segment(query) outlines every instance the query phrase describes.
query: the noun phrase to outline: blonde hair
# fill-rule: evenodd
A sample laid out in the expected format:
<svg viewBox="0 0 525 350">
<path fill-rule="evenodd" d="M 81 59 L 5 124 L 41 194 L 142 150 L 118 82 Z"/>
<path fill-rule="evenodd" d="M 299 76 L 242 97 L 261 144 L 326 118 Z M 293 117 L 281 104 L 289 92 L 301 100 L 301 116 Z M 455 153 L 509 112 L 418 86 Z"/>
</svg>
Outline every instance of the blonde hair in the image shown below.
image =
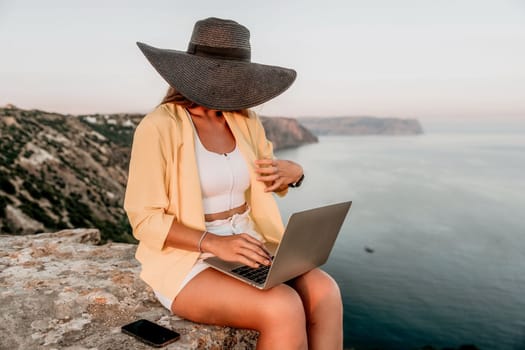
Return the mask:
<svg viewBox="0 0 525 350">
<path fill-rule="evenodd" d="M 167 103 L 172 103 L 180 106 L 186 108 L 194 108 L 199 106 L 198 104 L 188 99 L 184 96 L 181 93 L 171 86 L 169 86 L 167 91 L 165 95 L 159 105 Z M 240 114 L 246 117 L 250 116 L 247 109 L 238 110 L 232 111 Z"/>
</svg>

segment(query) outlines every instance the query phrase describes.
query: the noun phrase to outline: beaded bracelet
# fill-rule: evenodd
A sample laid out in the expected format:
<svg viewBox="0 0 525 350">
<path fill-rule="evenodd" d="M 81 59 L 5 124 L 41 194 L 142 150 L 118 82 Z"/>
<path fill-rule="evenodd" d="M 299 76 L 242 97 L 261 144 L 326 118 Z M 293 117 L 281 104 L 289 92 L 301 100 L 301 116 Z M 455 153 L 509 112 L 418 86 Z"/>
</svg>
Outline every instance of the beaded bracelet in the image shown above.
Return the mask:
<svg viewBox="0 0 525 350">
<path fill-rule="evenodd" d="M 205 237 L 208 232 L 206 229 L 202 234 L 200 239 L 198 243 L 198 250 L 200 253 L 204 253 L 203 252 L 201 248 L 202 241 L 203 241 Z"/>
</svg>

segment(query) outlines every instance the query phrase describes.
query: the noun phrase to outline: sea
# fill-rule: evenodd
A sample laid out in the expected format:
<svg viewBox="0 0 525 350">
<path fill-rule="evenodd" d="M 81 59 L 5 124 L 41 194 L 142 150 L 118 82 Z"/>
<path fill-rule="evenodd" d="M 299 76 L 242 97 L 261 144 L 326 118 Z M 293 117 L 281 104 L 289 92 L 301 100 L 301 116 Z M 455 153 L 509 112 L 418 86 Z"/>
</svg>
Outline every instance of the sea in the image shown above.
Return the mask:
<svg viewBox="0 0 525 350">
<path fill-rule="evenodd" d="M 338 281 L 343 296 L 345 348 L 397 350 L 419 349 L 427 345 L 439 349 L 471 344 L 482 350 L 525 350 L 525 122 L 499 123 L 480 123 L 470 121 L 465 123 L 423 123 L 424 134 L 411 136 L 321 136 L 318 143 L 276 152 L 277 158 L 294 160 L 303 166 L 306 177 L 302 186 L 278 201 L 285 223 L 292 212 L 352 199 L 352 206 L 327 263 L 322 267 Z"/>
</svg>

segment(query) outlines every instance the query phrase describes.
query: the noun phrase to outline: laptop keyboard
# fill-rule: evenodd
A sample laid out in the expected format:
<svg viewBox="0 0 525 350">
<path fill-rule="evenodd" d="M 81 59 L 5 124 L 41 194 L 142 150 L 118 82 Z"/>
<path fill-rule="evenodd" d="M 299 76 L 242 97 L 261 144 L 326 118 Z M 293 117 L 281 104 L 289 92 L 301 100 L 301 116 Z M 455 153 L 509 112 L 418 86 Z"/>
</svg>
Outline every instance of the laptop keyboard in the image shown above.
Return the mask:
<svg viewBox="0 0 525 350">
<path fill-rule="evenodd" d="M 258 284 L 264 283 L 267 277 L 269 270 L 271 266 L 264 266 L 264 265 L 257 268 L 252 268 L 248 266 L 243 266 L 233 269 L 232 268 L 232 272 L 244 277 L 257 283 Z"/>
</svg>

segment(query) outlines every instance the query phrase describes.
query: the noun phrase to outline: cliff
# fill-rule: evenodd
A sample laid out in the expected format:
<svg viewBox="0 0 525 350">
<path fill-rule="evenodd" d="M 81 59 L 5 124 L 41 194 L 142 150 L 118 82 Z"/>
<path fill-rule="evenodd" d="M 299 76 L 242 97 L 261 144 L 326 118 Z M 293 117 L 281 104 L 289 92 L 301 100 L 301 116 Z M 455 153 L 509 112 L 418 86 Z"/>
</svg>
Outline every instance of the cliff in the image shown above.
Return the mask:
<svg viewBox="0 0 525 350">
<path fill-rule="evenodd" d="M 271 140 L 274 145 L 274 150 L 297 147 L 304 144 L 313 143 L 318 142 L 318 138 L 296 120 L 292 118 L 278 117 L 261 117 L 262 122 L 268 139 Z"/>
<path fill-rule="evenodd" d="M 256 343 L 257 333 L 253 331 L 197 324 L 172 316 L 156 299 L 151 289 L 138 278 L 139 264 L 134 258 L 136 245 L 121 243 L 110 243 L 100 246 L 100 233 L 93 229 L 78 229 L 27 236 L 0 235 L 0 349 L 18 350 L 45 349 L 106 349 L 111 350 L 152 349 L 120 331 L 121 326 L 138 319 L 145 318 L 181 333 L 181 339 L 165 349 L 252 349 Z"/>
<path fill-rule="evenodd" d="M 415 135 L 424 133 L 421 125 L 417 119 L 386 118 L 370 117 L 302 117 L 297 120 L 316 135 Z"/>
<path fill-rule="evenodd" d="M 97 123 L 95 116 L 73 116 L 36 110 L 25 110 L 10 106 L 12 108 L 0 108 L 0 233 L 27 234 L 77 227 L 99 227 L 105 234 L 104 238 L 131 242 L 130 230 L 122 206 L 122 202 L 127 176 L 127 166 L 133 129 L 141 116 L 99 116 L 104 122 Z"/>
<path fill-rule="evenodd" d="M 118 114 L 66 115 L 38 110 L 25 110 L 9 105 L 0 109 L 0 233 L 27 234 L 78 227 L 95 227 L 101 230 L 103 240 L 135 242 L 122 206 L 126 183 L 130 150 L 134 129 L 142 118 L 142 114 Z M 274 149 L 298 146 L 307 142 L 314 142 L 316 138 L 292 119 L 282 118 L 262 118 L 268 137 L 274 144 Z"/>
</svg>

